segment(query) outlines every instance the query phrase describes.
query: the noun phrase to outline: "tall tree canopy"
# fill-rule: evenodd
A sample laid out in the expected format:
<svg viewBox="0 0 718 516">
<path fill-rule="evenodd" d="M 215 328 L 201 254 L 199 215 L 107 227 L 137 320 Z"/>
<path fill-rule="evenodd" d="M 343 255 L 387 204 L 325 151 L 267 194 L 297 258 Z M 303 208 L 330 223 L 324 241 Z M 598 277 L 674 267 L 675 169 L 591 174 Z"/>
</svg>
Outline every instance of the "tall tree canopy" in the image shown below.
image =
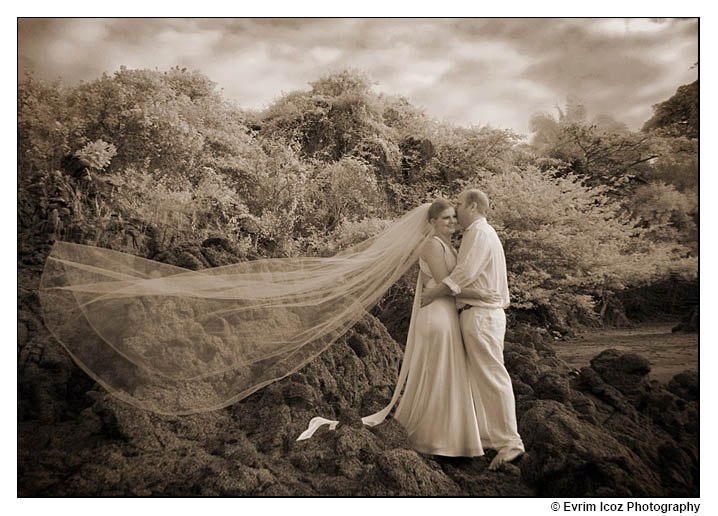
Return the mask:
<svg viewBox="0 0 718 516">
<path fill-rule="evenodd" d="M 653 106 L 654 114 L 644 125 L 642 131 L 659 130 L 670 136 L 683 136 L 693 139 L 697 139 L 699 135 L 699 80 L 679 87 L 674 95 L 667 100 Z"/>
</svg>

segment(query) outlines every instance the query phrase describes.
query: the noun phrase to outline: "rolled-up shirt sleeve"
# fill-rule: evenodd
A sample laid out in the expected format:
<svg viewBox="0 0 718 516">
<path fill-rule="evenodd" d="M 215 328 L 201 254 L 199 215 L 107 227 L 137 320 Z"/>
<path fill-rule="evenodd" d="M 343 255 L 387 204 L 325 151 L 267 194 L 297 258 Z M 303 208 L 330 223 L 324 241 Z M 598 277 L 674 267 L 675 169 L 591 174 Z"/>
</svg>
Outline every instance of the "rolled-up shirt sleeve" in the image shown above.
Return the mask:
<svg viewBox="0 0 718 516">
<path fill-rule="evenodd" d="M 456 295 L 461 293 L 462 288 L 474 282 L 485 261 L 489 258 L 489 247 L 486 241 L 486 234 L 479 229 L 474 227 L 467 230 L 463 237 L 459 252 L 457 259 L 457 265 L 449 275 L 442 281 Z"/>
</svg>

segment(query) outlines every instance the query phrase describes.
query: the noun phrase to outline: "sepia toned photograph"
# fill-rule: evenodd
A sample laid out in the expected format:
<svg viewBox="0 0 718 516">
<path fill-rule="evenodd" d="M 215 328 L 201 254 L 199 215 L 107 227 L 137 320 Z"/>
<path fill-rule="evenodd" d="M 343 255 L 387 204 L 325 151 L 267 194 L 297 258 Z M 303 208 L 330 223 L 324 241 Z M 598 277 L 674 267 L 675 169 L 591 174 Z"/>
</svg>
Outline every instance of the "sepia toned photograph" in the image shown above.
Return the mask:
<svg viewBox="0 0 718 516">
<path fill-rule="evenodd" d="M 698 512 L 700 498 L 699 263 L 699 18 L 17 18 L 17 498 L 300 497 L 602 498 L 632 500 L 634 513 Z"/>
</svg>

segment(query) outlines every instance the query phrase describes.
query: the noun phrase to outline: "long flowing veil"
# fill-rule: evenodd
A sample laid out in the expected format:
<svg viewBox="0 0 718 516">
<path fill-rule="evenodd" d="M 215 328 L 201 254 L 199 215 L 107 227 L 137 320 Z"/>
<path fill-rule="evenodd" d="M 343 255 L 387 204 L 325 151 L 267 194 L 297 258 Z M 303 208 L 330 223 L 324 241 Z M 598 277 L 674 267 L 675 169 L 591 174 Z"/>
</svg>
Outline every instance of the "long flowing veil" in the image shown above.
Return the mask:
<svg viewBox="0 0 718 516">
<path fill-rule="evenodd" d="M 415 343 L 415 325 L 418 311 L 421 307 L 421 300 L 423 287 L 421 270 L 418 275 L 410 322 L 403 359 L 398 379 L 390 402 L 378 412 L 362 417 L 363 424 L 370 426 L 375 426 L 383 422 L 400 396 L 407 378 Z M 335 429 L 339 420 L 331 420 L 318 416 L 311 419 L 307 429 L 297 439 L 297 441 L 305 440 L 311 438 L 316 431 L 323 425 L 328 425 L 331 430 Z"/>
<path fill-rule="evenodd" d="M 418 259 L 422 246 L 434 233 L 427 220 L 429 204 L 424 204 L 404 215 L 379 234 L 331 258 L 264 259 L 198 271 L 189 270 L 107 249 L 56 241 L 46 263 L 39 290 L 45 324 L 83 370 L 114 395 L 137 407 L 168 415 L 189 414 L 222 408 L 300 369 L 355 324 Z"/>
</svg>

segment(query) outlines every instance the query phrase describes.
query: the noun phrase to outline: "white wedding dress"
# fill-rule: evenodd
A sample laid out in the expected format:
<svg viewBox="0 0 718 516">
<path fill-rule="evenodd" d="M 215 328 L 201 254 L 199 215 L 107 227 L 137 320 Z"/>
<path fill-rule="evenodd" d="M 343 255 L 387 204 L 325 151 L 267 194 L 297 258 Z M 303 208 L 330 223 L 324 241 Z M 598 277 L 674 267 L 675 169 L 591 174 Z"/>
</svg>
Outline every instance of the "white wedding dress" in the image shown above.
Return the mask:
<svg viewBox="0 0 718 516">
<path fill-rule="evenodd" d="M 405 389 L 393 417 L 406 428 L 413 448 L 422 453 L 447 456 L 480 456 L 484 454 L 482 447 L 467 370 L 466 358 L 457 309 L 453 297 L 443 297 L 422 308 L 415 315 L 415 330 L 412 343 L 407 343 L 407 348 L 413 344 L 413 351 L 405 356 L 407 370 Z M 427 263 L 420 259 L 420 279 L 425 289 L 436 285 Z M 435 236 L 444 249 L 444 258 L 449 272 L 456 266 L 456 251 Z"/>
<path fill-rule="evenodd" d="M 404 426 L 414 449 L 422 453 L 446 456 L 463 456 L 468 457 L 484 455 L 468 376 L 466 357 L 456 305 L 453 297 L 443 297 L 424 307 L 420 306 L 423 289 L 436 285 L 427 263 L 420 259 L 420 269 L 404 355 L 397 383 L 391 400 L 382 410 L 361 419 L 366 426 L 375 426 L 383 422 L 395 404 L 399 401 L 394 417 Z M 338 425 L 338 421 L 315 416 L 296 441 L 310 439 L 321 426 L 328 425 L 332 431 Z M 456 251 L 441 240 L 438 236 L 434 236 L 442 245 L 447 270 L 452 271 L 456 265 Z"/>
</svg>

